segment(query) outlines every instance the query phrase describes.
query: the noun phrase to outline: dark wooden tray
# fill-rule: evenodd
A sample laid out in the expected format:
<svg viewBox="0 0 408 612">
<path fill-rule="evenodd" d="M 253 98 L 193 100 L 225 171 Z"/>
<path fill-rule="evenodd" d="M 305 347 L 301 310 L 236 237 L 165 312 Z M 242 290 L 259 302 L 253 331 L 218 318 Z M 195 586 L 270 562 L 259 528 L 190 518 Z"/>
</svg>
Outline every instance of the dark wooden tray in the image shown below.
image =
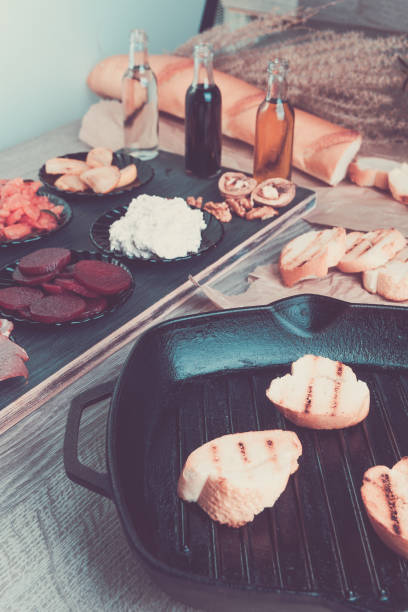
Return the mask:
<svg viewBox="0 0 408 612">
<path fill-rule="evenodd" d="M 129 300 L 115 312 L 95 321 L 65 328 L 40 326 L 17 323 L 13 335 L 16 342 L 26 349 L 30 358 L 28 364 L 29 378 L 26 384 L 20 378 L 1 382 L 0 409 L 0 433 L 8 428 L 98 363 L 136 337 L 146 320 L 153 320 L 173 301 L 182 300 L 192 289 L 187 275 L 199 276 L 200 280 L 207 280 L 210 274 L 226 263 L 235 260 L 272 232 L 290 216 L 299 213 L 313 205 L 315 198 L 314 191 L 298 187 L 295 199 L 278 217 L 263 221 L 248 222 L 235 217 L 229 224 L 225 224 L 225 234 L 218 246 L 197 257 L 175 263 L 157 264 L 124 260 L 134 275 L 135 291 Z M 185 174 L 183 158 L 177 155 L 161 152 L 159 157 L 151 163 L 155 172 L 153 179 L 139 191 L 107 199 L 93 197 L 78 199 L 66 197 L 73 209 L 73 218 L 70 224 L 61 231 L 42 240 L 41 244 L 16 246 L 0 250 L 0 266 L 4 266 L 41 247 L 62 246 L 69 248 L 95 250 L 89 236 L 89 229 L 94 220 L 106 211 L 128 203 L 141 192 L 168 197 L 202 195 L 205 201 L 220 199 L 216 179 L 208 180 L 199 179 Z M 208 276 L 201 275 L 208 270 Z"/>
</svg>

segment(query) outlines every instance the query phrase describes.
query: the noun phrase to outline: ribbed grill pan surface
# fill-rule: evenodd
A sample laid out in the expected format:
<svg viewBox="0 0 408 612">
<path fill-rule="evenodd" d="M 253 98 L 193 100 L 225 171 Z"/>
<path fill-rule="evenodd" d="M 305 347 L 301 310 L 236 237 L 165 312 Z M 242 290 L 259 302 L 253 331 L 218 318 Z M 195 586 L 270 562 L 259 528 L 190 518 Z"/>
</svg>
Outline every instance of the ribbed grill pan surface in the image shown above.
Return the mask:
<svg viewBox="0 0 408 612">
<path fill-rule="evenodd" d="M 127 417 L 113 419 L 111 426 L 117 429 L 113 451 L 114 470 L 128 517 L 141 540 L 129 539 L 163 571 L 195 580 L 202 589 L 219 585 L 248 592 L 281 595 L 310 594 L 317 607 L 369 610 L 408 610 L 408 563 L 385 547 L 371 528 L 359 492 L 365 470 L 376 463 L 391 466 L 408 453 L 408 357 L 408 311 L 396 308 L 350 306 L 313 295 L 282 300 L 276 309 L 252 309 L 177 321 L 157 327 L 136 346 L 123 373 L 115 401 L 120 403 L 133 402 L 134 410 L 125 410 Z M 303 446 L 300 467 L 273 508 L 264 511 L 245 527 L 233 529 L 214 523 L 197 505 L 179 501 L 175 490 L 181 469 L 189 453 L 205 442 L 226 433 L 275 428 L 295 430 Z M 288 372 L 292 360 L 309 351 L 347 362 L 369 387 L 371 396 L 369 417 L 360 425 L 339 431 L 316 431 L 300 428 L 285 420 L 264 396 L 271 379 Z M 272 597 L 270 610 L 293 609 L 279 606 Z M 137 441 L 129 432 L 138 428 Z"/>
</svg>

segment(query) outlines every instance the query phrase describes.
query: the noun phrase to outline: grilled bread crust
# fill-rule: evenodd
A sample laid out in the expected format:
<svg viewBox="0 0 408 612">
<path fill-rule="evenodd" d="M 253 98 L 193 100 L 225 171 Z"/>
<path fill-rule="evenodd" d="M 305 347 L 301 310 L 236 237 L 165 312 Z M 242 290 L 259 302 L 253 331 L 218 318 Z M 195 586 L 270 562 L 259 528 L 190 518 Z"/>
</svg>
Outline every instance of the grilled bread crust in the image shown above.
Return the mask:
<svg viewBox="0 0 408 612">
<path fill-rule="evenodd" d="M 290 287 L 302 280 L 309 278 L 320 278 L 325 276 L 328 272 L 329 267 L 335 266 L 343 255 L 345 250 L 346 240 L 346 233 L 344 228 L 336 227 L 328 230 L 316 231 L 311 231 L 301 235 L 294 239 L 284 246 L 281 253 L 279 263 L 280 274 L 284 284 Z"/>
<path fill-rule="evenodd" d="M 371 525 L 383 543 L 400 556 L 408 558 L 408 457 L 404 457 L 390 469 L 382 465 L 372 467 L 365 472 L 361 489 L 361 494 Z"/>
<path fill-rule="evenodd" d="M 268 398 L 288 420 L 299 426 L 315 429 L 338 429 L 352 426 L 362 421 L 367 415 L 369 410 L 370 396 L 366 383 L 358 381 L 352 369 L 340 362 L 319 356 L 311 355 L 305 355 L 292 364 L 292 373 L 280 378 L 273 379 L 266 393 Z"/>
<path fill-rule="evenodd" d="M 239 527 L 250 521 L 266 507 L 271 507 L 285 489 L 290 475 L 298 469 L 297 460 L 302 452 L 301 444 L 295 432 L 277 430 L 253 431 L 226 435 L 210 441 L 193 451 L 187 459 L 178 482 L 178 495 L 185 501 L 198 503 L 205 512 L 214 520 L 232 527 Z"/>
<path fill-rule="evenodd" d="M 390 262 L 379 268 L 363 272 L 362 277 L 363 286 L 367 291 L 381 295 L 387 299 L 393 301 L 403 301 L 408 300 L 408 247 L 404 247 Z"/>
<path fill-rule="evenodd" d="M 365 233 L 359 232 L 350 232 L 346 237 L 346 248 L 345 253 L 336 266 L 343 272 L 350 273 L 362 272 L 377 268 L 385 264 L 406 246 L 406 238 L 397 230 L 392 228 L 390 229 L 381 229 Z"/>
</svg>

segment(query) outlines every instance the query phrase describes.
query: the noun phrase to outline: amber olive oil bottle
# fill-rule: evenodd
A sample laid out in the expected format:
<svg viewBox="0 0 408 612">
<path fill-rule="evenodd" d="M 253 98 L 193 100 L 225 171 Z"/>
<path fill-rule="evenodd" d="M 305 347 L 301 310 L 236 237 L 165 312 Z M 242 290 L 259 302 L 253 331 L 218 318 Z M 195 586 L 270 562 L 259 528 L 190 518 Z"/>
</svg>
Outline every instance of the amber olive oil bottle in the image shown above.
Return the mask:
<svg viewBox="0 0 408 612">
<path fill-rule="evenodd" d="M 258 183 L 266 179 L 279 177 L 287 179 L 291 177 L 293 149 L 294 119 L 294 111 L 287 97 L 287 85 L 286 76 L 288 68 L 288 61 L 275 59 L 268 64 L 268 86 L 265 100 L 260 105 L 257 112 L 254 151 L 254 177 Z"/>
</svg>

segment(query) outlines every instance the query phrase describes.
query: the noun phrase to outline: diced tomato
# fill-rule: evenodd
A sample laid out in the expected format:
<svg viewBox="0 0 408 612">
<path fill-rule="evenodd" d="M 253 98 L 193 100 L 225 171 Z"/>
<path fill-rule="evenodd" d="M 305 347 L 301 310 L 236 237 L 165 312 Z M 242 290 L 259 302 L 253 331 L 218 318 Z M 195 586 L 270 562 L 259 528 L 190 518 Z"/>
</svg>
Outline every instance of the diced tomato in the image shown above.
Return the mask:
<svg viewBox="0 0 408 612">
<path fill-rule="evenodd" d="M 51 209 L 53 213 L 57 215 L 58 217 L 62 214 L 64 210 L 64 206 L 62 205 L 54 205 L 52 209 Z"/>
<path fill-rule="evenodd" d="M 41 212 L 39 218 L 33 223 L 33 227 L 43 230 L 50 231 L 57 227 L 58 223 L 53 215 L 46 212 Z"/>
<path fill-rule="evenodd" d="M 22 216 L 23 216 L 24 212 L 23 208 L 20 208 L 16 209 L 11 212 L 6 220 L 6 224 L 9 226 L 14 224 L 20 221 Z"/>
<path fill-rule="evenodd" d="M 25 237 L 31 234 L 32 230 L 31 226 L 23 223 L 16 223 L 16 224 L 4 228 L 3 232 L 6 239 L 9 240 L 17 240 Z"/>
<path fill-rule="evenodd" d="M 23 210 L 24 214 L 31 220 L 35 221 L 39 219 L 40 213 L 40 209 L 33 204 L 28 204 L 24 205 Z"/>
</svg>

